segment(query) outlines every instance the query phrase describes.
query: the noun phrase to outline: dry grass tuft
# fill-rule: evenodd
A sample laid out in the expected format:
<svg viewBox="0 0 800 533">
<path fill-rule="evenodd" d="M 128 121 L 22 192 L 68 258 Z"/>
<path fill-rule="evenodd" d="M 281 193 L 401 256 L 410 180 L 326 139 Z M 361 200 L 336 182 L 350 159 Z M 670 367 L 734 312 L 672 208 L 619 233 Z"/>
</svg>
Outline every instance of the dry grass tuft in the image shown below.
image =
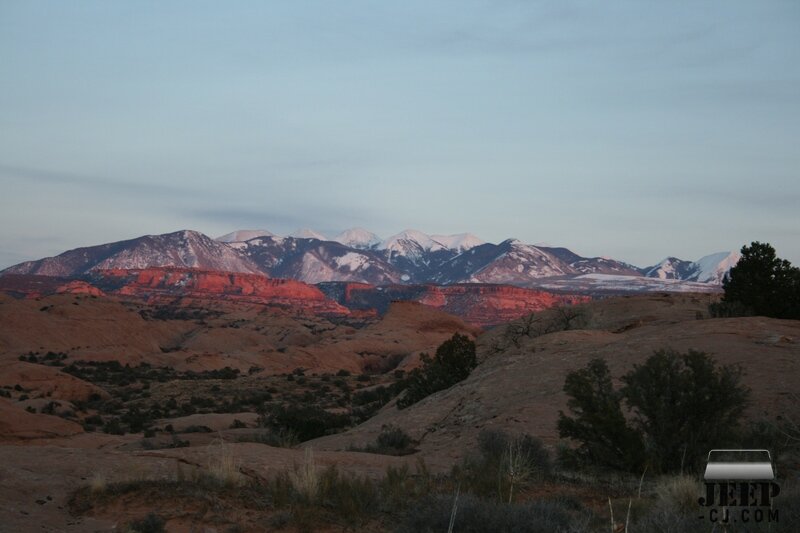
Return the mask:
<svg viewBox="0 0 800 533">
<path fill-rule="evenodd" d="M 698 489 L 699 485 L 697 480 L 689 476 L 674 476 L 663 478 L 656 483 L 655 490 L 655 494 L 658 501 L 663 505 L 670 508 L 685 509 L 689 509 L 696 505 L 699 496 Z"/>
<path fill-rule="evenodd" d="M 101 493 L 105 491 L 107 487 L 107 481 L 105 475 L 99 473 L 95 473 L 91 479 L 89 485 L 90 491 L 95 494 Z"/>
<path fill-rule="evenodd" d="M 309 502 L 315 501 L 318 495 L 320 487 L 320 482 L 319 473 L 314 460 L 313 449 L 309 447 L 305 449 L 303 465 L 295 466 L 294 471 L 290 473 L 290 477 L 294 490 L 305 499 Z"/>
<path fill-rule="evenodd" d="M 239 463 L 234 456 L 230 447 L 224 440 L 219 439 L 216 444 L 212 444 L 208 446 L 217 446 L 217 453 L 213 453 L 209 454 L 208 474 L 215 480 L 225 486 L 240 486 L 245 483 L 245 478 L 240 472 Z"/>
</svg>

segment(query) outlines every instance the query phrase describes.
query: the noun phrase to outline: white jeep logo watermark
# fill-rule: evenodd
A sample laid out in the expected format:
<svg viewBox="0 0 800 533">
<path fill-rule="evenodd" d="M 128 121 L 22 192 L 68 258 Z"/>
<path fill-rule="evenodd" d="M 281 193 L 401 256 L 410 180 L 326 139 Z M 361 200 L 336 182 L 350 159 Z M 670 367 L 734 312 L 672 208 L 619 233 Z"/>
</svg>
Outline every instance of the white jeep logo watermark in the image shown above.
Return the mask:
<svg viewBox="0 0 800 533">
<path fill-rule="evenodd" d="M 764 449 L 744 449 L 730 450 L 716 449 L 709 452 L 704 476 L 705 484 L 705 495 L 699 498 L 698 502 L 704 509 L 704 513 L 699 518 L 721 523 L 778 522 L 779 518 L 778 509 L 774 508 L 774 499 L 780 494 L 780 485 L 775 482 L 776 475 L 770 452 Z"/>
</svg>

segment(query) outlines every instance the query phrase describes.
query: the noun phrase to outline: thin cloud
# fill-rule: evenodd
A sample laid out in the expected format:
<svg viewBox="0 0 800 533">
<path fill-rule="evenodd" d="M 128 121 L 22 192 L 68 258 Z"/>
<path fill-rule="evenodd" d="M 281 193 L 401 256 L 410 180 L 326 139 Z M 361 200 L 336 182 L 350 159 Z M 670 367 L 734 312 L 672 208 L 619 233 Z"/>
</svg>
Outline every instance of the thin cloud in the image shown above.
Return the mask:
<svg viewBox="0 0 800 533">
<path fill-rule="evenodd" d="M 35 182 L 48 185 L 56 184 L 101 189 L 119 193 L 144 195 L 167 194 L 179 194 L 184 195 L 193 193 L 189 190 L 159 183 L 126 181 L 116 179 L 35 168 L 0 164 L 0 178 L 29 182 Z"/>
<path fill-rule="evenodd" d="M 280 213 L 267 209 L 246 209 L 234 207 L 230 208 L 220 207 L 211 207 L 207 208 L 191 208 L 186 210 L 184 214 L 199 221 L 228 226 L 233 230 L 245 228 L 256 228 L 281 231 L 281 228 L 294 227 L 308 224 L 303 213 Z"/>
<path fill-rule="evenodd" d="M 308 227 L 324 233 L 337 233 L 344 229 L 356 226 L 375 226 L 383 223 L 383 219 L 376 213 L 360 211 L 356 214 L 349 208 L 339 209 L 309 205 L 302 209 L 286 210 L 267 207 L 261 208 L 230 206 L 191 208 L 183 210 L 182 215 L 195 220 L 201 225 L 206 224 L 227 228 L 231 231 L 239 229 L 264 229 L 280 233 L 286 233 L 302 227 Z"/>
<path fill-rule="evenodd" d="M 800 191 L 756 189 L 738 190 L 730 186 L 715 188 L 710 188 L 690 186 L 675 186 L 668 188 L 658 188 L 646 193 L 642 191 L 642 195 L 665 198 L 670 198 L 675 201 L 690 202 L 705 206 L 712 204 L 721 205 L 727 205 L 750 209 L 767 209 L 771 212 L 781 211 L 786 213 L 795 214 L 797 207 L 800 203 Z"/>
</svg>

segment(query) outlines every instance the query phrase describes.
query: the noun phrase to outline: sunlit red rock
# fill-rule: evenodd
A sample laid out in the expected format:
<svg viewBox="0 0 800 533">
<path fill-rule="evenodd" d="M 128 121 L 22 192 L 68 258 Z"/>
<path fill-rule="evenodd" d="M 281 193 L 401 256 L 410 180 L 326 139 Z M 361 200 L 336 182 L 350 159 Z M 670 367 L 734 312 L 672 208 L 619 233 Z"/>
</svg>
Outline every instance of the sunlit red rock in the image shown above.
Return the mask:
<svg viewBox="0 0 800 533">
<path fill-rule="evenodd" d="M 60 286 L 56 289 L 56 293 L 79 294 L 83 294 L 93 296 L 104 296 L 103 291 L 86 282 L 78 280 L 72 280 Z"/>
<path fill-rule="evenodd" d="M 465 284 L 441 286 L 437 285 L 396 285 L 377 287 L 365 284 L 347 283 L 330 283 L 320 285 L 326 294 L 340 303 L 352 309 L 374 308 L 383 313 L 391 301 L 413 301 L 437 308 L 462 318 L 469 323 L 484 327 L 504 323 L 537 311 L 560 305 L 571 305 L 588 301 L 588 296 L 561 294 L 507 285 Z"/>
<path fill-rule="evenodd" d="M 385 313 L 393 301 L 417 302 L 463 318 L 466 322 L 483 327 L 501 324 L 533 312 L 560 305 L 570 305 L 590 300 L 587 296 L 557 293 L 508 285 L 481 284 L 433 285 L 397 285 L 377 286 L 364 283 L 331 282 L 311 285 L 295 280 L 270 278 L 264 275 L 171 267 L 155 267 L 142 269 L 112 269 L 95 271 L 79 280 L 27 275 L 5 275 L 0 278 L 0 291 L 19 297 L 36 298 L 55 293 L 83 294 L 97 296 L 105 294 L 141 299 L 152 304 L 172 304 L 202 306 L 210 302 L 255 304 L 281 308 L 293 313 L 348 317 L 352 319 L 369 320 Z"/>
<path fill-rule="evenodd" d="M 176 297 L 187 299 L 206 299 L 288 307 L 295 311 L 302 311 L 314 314 L 347 316 L 351 313 L 347 308 L 329 299 L 316 287 L 294 280 L 269 278 L 263 275 L 166 267 L 128 270 L 116 269 L 99 271 L 93 274 L 93 281 L 102 287 L 107 286 L 118 295 L 140 297 L 151 303 L 166 301 L 174 302 Z"/>
</svg>

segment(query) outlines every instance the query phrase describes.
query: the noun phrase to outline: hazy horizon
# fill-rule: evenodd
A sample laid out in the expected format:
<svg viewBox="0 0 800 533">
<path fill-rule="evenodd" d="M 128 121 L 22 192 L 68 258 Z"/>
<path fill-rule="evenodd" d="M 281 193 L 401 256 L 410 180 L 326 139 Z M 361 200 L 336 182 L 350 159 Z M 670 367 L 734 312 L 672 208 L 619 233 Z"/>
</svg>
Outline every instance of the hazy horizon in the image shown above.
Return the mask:
<svg viewBox="0 0 800 533">
<path fill-rule="evenodd" d="M 644 267 L 670 256 L 691 260 L 716 252 L 737 250 L 755 240 L 772 243 L 780 256 L 800 265 L 800 2 L 698 2 L 654 3 L 512 2 L 302 3 L 214 2 L 132 3 L 9 2 L 0 3 L 0 268 L 86 246 L 190 228 L 214 237 L 240 229 L 265 229 L 283 235 L 305 226 L 329 235 L 358 225 L 385 237 L 410 227 L 431 234 L 473 233 L 489 243 L 514 238 L 566 247 L 584 256 L 606 256 Z"/>
</svg>

